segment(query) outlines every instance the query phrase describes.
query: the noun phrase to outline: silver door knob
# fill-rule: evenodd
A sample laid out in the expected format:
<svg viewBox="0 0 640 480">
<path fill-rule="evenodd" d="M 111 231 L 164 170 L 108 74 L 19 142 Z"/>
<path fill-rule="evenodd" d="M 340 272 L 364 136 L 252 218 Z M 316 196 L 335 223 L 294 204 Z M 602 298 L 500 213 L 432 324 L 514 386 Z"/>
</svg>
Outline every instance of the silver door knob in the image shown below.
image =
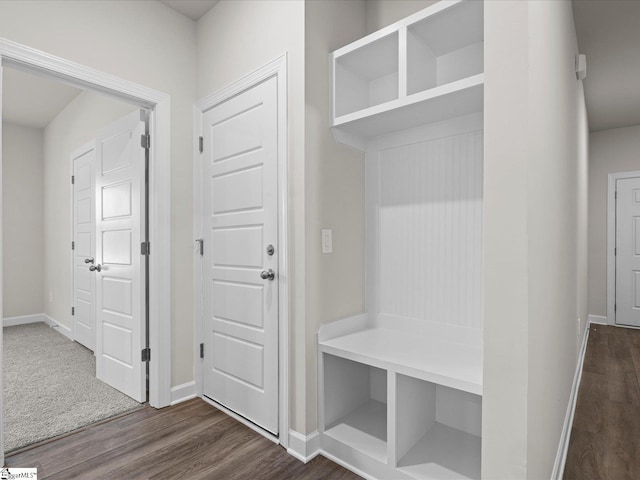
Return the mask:
<svg viewBox="0 0 640 480">
<path fill-rule="evenodd" d="M 85 264 L 89 264 L 89 263 L 93 264 L 94 262 L 94 258 L 92 257 L 88 257 L 90 258 L 85 258 L 84 261 Z"/>
<path fill-rule="evenodd" d="M 260 275 L 262 279 L 268 279 L 272 281 L 274 280 L 275 276 L 275 272 L 271 269 L 267 270 L 269 271 L 262 271 Z"/>
<path fill-rule="evenodd" d="M 94 271 L 101 272 L 102 268 L 100 264 L 96 265 L 93 265 L 89 266 L 89 270 L 92 271 Z"/>
</svg>

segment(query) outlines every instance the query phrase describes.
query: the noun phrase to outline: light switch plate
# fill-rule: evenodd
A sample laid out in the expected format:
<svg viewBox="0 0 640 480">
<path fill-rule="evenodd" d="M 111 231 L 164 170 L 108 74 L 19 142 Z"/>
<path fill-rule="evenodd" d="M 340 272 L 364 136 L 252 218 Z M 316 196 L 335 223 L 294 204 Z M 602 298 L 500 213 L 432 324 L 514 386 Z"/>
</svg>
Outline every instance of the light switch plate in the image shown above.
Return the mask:
<svg viewBox="0 0 640 480">
<path fill-rule="evenodd" d="M 323 254 L 328 253 L 332 253 L 333 249 L 332 248 L 332 230 L 330 229 L 322 229 L 321 234 L 322 252 Z"/>
</svg>

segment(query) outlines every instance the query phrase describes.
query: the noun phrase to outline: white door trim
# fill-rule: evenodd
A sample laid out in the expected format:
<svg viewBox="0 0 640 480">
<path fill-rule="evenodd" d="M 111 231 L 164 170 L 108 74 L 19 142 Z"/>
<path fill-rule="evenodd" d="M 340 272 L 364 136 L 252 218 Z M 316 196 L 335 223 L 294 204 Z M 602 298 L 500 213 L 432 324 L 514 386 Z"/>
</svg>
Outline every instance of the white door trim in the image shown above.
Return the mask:
<svg viewBox="0 0 640 480">
<path fill-rule="evenodd" d="M 606 248 L 607 262 L 607 324 L 616 326 L 614 309 L 616 292 L 615 287 L 615 254 L 614 250 L 616 246 L 616 203 L 615 196 L 617 180 L 622 179 L 640 177 L 640 171 L 609 173 L 608 178 L 607 209 L 607 244 Z"/>
<path fill-rule="evenodd" d="M 77 87 L 105 93 L 130 103 L 151 109 L 149 126 L 151 138 L 149 182 L 150 196 L 153 200 L 150 205 L 149 218 L 152 253 L 149 258 L 150 266 L 149 284 L 150 294 L 150 333 L 149 346 L 152 351 L 149 376 L 150 381 L 149 402 L 151 406 L 158 408 L 169 405 L 171 397 L 171 343 L 170 208 L 170 96 L 164 93 L 14 42 L 0 37 L 0 74 L 2 65 L 14 67 Z M 1 138 L 0 134 L 0 166 L 1 162 Z M 0 107 L 1 103 L 1 86 L 0 82 Z M 3 303 L 0 297 L 0 310 Z M 0 452 L 4 450 L 0 444 Z"/>
<path fill-rule="evenodd" d="M 279 293 L 279 443 L 287 449 L 289 426 L 289 287 L 288 209 L 287 98 L 287 54 L 285 53 L 257 70 L 245 76 L 228 86 L 196 102 L 194 108 L 194 223 L 194 239 L 202 238 L 202 220 L 201 215 L 202 189 L 201 164 L 199 148 L 199 137 L 202 133 L 202 118 L 204 113 L 215 106 L 273 76 L 277 76 L 278 108 L 278 231 L 280 247 L 279 263 L 278 267 Z M 195 306 L 196 347 L 203 341 L 202 300 L 203 290 L 201 275 L 201 259 L 197 244 L 194 240 Z M 197 347 L 195 360 L 196 388 L 198 396 L 202 398 L 202 364 Z M 267 432 L 259 432 L 270 438 Z"/>
</svg>

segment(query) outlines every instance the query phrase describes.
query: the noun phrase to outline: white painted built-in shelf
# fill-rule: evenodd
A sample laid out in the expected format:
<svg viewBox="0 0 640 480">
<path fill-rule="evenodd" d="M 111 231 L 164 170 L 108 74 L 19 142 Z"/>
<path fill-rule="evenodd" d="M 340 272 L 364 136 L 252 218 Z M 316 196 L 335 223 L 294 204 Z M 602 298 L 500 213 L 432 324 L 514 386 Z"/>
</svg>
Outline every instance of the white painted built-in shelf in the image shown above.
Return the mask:
<svg viewBox="0 0 640 480">
<path fill-rule="evenodd" d="M 482 361 L 481 330 L 470 329 L 457 337 L 458 328 L 433 323 L 419 328 L 403 330 L 412 323 L 382 316 L 375 321 L 364 314 L 324 325 L 318 332 L 320 376 L 320 428 L 323 453 L 332 458 L 345 461 L 349 465 L 363 465 L 367 470 L 379 472 L 379 478 L 410 479 L 480 479 L 482 381 Z"/>
<path fill-rule="evenodd" d="M 337 50 L 331 54 L 333 95 L 332 131 L 339 142 L 365 151 L 368 139 L 389 133 L 482 111 L 484 78 L 483 71 L 483 2 L 454 0 L 440 2 L 417 13 Z"/>
<path fill-rule="evenodd" d="M 365 172 L 366 258 L 366 313 L 322 325 L 318 332 L 318 423 L 321 454 L 368 478 L 402 480 L 480 479 L 481 473 L 483 350 L 482 278 L 484 45 L 483 2 L 475 0 L 442 1 L 331 53 L 333 96 L 332 131 L 337 141 L 366 152 Z"/>
<path fill-rule="evenodd" d="M 415 332 L 376 328 L 370 328 L 320 342 L 319 346 L 324 352 L 384 369 L 391 369 L 397 372 L 456 389 L 478 395 L 482 395 L 482 347 L 444 341 L 439 337 L 417 335 Z"/>
</svg>

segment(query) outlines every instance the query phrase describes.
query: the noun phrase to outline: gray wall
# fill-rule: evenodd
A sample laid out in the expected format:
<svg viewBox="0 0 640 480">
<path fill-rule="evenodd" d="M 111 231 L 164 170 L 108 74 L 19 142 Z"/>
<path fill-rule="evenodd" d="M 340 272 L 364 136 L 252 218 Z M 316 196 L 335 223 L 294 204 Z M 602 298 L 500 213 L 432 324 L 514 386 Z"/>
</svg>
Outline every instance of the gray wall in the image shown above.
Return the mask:
<svg viewBox="0 0 640 480">
<path fill-rule="evenodd" d="M 43 130 L 5 123 L 2 126 L 2 149 L 3 163 L 2 168 L 3 206 L 3 318 L 18 316 L 40 314 L 44 312 L 43 297 L 44 254 L 43 207 Z"/>
</svg>

